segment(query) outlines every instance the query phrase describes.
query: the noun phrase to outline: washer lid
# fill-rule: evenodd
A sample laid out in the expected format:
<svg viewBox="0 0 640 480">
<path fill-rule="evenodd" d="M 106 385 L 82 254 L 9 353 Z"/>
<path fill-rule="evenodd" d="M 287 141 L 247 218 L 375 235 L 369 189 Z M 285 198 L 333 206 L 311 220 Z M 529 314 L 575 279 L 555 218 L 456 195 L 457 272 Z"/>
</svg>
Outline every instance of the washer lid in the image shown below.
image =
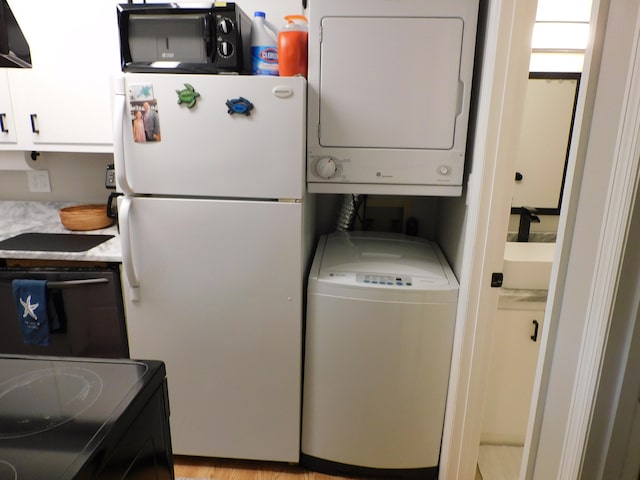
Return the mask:
<svg viewBox="0 0 640 480">
<path fill-rule="evenodd" d="M 319 273 L 319 279 L 344 283 L 403 286 L 422 285 L 432 287 L 452 287 L 457 285 L 449 267 L 436 244 L 420 238 L 397 234 L 388 234 L 377 232 L 341 232 L 328 235 Z"/>
</svg>

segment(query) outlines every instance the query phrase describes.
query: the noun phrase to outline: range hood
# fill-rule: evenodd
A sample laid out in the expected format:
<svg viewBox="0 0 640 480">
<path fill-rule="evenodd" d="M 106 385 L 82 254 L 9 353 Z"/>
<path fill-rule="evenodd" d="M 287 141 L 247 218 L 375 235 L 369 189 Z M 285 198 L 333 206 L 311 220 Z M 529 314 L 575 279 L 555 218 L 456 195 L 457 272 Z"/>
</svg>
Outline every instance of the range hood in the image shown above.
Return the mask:
<svg viewBox="0 0 640 480">
<path fill-rule="evenodd" d="M 6 0 L 0 0 L 0 68 L 31 68 L 31 59 L 29 45 L 20 28 Z"/>
</svg>

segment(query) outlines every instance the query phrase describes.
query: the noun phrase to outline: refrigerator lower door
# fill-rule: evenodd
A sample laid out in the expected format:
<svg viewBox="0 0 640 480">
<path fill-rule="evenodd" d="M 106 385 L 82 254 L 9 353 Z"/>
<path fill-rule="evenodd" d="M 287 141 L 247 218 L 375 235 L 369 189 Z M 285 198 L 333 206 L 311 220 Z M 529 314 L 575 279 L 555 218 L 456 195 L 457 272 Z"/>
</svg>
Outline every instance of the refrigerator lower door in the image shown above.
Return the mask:
<svg viewBox="0 0 640 480">
<path fill-rule="evenodd" d="M 139 280 L 138 301 L 132 300 L 125 287 L 126 312 L 131 358 L 159 359 L 166 363 L 170 405 L 173 451 L 177 454 L 297 462 L 299 457 L 302 294 L 302 205 L 298 203 L 189 199 L 133 198 L 128 214 L 128 238 L 121 239 L 130 243 L 130 260 Z"/>
</svg>

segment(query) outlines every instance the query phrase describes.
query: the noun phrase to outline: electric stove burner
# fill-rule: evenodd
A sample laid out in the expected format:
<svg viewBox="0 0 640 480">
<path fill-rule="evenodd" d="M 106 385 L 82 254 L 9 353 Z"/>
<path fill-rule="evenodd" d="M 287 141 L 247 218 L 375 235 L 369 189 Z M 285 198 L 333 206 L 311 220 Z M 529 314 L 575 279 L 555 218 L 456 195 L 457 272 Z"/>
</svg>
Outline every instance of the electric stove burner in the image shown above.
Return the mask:
<svg viewBox="0 0 640 480">
<path fill-rule="evenodd" d="M 18 476 L 17 477 L 17 472 L 15 468 L 11 463 L 1 460 L 0 461 L 0 480 L 17 480 Z"/>
<path fill-rule="evenodd" d="M 64 424 L 81 414 L 95 403 L 102 391 L 103 385 L 102 380 L 98 374 L 86 368 L 74 367 L 47 368 L 20 375 L 0 384 L 0 411 L 12 413 L 2 417 L 0 424 L 0 439 L 17 438 L 41 433 Z"/>
</svg>

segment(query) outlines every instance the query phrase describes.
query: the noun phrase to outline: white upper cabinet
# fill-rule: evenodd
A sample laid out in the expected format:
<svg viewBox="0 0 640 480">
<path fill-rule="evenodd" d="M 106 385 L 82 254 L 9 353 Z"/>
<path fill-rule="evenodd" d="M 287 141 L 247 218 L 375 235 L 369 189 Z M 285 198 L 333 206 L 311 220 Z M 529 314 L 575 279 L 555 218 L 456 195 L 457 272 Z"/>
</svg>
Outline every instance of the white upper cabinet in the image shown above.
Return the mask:
<svg viewBox="0 0 640 480">
<path fill-rule="evenodd" d="M 8 81 L 7 69 L 0 69 L 0 148 L 5 145 L 15 145 L 17 141 L 12 102 Z"/>
<path fill-rule="evenodd" d="M 10 0 L 11 9 L 29 44 L 33 69 L 6 69 L 6 75 L 0 75 L 0 113 L 13 107 L 13 114 L 7 113 L 6 124 L 15 126 L 15 134 L 0 132 L 0 149 L 90 152 L 111 152 L 113 148 L 111 117 L 111 80 L 119 71 L 119 45 L 117 27 L 116 3 L 112 0 L 67 0 L 64 5 L 48 0 Z M 10 92 L 11 101 L 5 101 L 6 92 Z"/>
</svg>

